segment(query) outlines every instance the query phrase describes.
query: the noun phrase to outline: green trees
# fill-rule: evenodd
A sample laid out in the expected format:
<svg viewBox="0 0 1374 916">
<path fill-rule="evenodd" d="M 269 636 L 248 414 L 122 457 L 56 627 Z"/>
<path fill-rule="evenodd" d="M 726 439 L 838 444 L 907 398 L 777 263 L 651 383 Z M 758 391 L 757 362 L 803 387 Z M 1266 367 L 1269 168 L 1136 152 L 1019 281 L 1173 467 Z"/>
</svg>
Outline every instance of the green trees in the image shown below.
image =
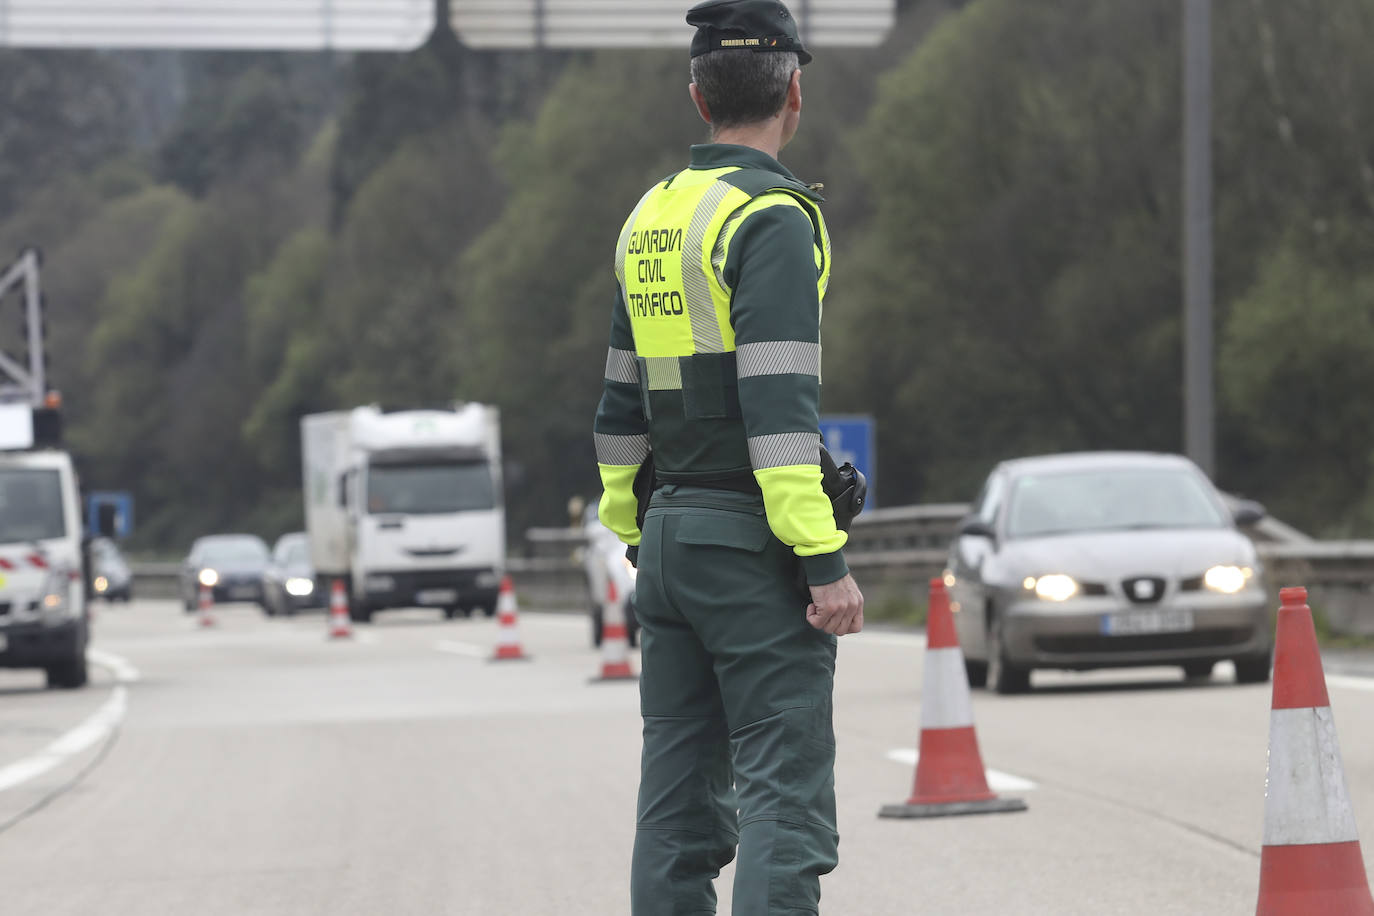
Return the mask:
<svg viewBox="0 0 1374 916">
<path fill-rule="evenodd" d="M 404 407 L 477 398 L 503 407 L 513 532 L 530 523 L 561 523 L 567 497 L 597 489 L 590 437 L 612 297 L 611 250 L 621 222 L 650 180 L 678 169 L 704 131 L 686 100 L 684 54 L 477 55 L 441 35 L 415 55 L 339 58 L 212 54 L 176 58 L 0 52 L 0 253 L 36 243 L 45 249 L 52 376 L 66 395 L 72 436 L 87 485 L 136 491 L 144 544 L 170 550 L 209 528 L 248 528 L 269 536 L 299 524 L 299 416 L 369 402 Z M 1077 448 L 1180 448 L 1180 29 L 1178 0 L 1124 3 L 919 0 L 905 4 L 895 39 L 878 52 L 827 52 L 806 72 L 804 130 L 783 159 L 807 180 L 825 180 L 837 263 L 826 313 L 825 410 L 877 414 L 884 501 L 966 499 L 991 462 L 1019 454 Z M 1366 256 L 1374 239 L 1374 0 L 1216 0 L 1214 39 L 1220 484 L 1266 500 L 1280 516 L 1310 530 L 1369 534 L 1374 523 L 1374 425 L 1363 393 L 1374 381 L 1374 278 Z M 137 113 L 149 86 L 183 102 L 166 125 Z"/>
</svg>

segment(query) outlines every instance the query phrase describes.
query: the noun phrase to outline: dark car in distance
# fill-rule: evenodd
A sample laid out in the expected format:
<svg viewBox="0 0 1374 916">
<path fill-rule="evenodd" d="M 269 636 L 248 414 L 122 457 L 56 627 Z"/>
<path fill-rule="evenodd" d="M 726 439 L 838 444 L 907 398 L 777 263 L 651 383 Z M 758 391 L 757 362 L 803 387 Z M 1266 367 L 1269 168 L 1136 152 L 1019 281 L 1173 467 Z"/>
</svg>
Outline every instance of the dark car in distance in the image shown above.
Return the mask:
<svg viewBox="0 0 1374 916">
<path fill-rule="evenodd" d="M 292 616 L 300 609 L 324 607 L 328 600 L 327 591 L 318 585 L 311 562 L 307 535 L 301 531 L 282 535 L 274 545 L 270 562 L 264 574 L 264 609 L 269 616 Z"/>
<path fill-rule="evenodd" d="M 260 604 L 264 601 L 263 578 L 270 559 L 268 547 L 262 539 L 254 535 L 229 534 L 204 536 L 194 542 L 181 568 L 180 587 L 186 610 L 190 613 L 198 607 L 199 593 L 202 586 L 210 589 L 215 602 L 252 602 Z"/>
</svg>

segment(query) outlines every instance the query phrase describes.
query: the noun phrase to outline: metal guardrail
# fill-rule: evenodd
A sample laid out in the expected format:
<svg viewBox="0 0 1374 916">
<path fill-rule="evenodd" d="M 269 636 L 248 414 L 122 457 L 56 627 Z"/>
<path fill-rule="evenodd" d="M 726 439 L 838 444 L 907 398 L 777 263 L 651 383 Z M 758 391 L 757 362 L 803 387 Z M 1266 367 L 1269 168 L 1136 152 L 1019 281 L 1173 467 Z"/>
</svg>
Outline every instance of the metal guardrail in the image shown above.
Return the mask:
<svg viewBox="0 0 1374 916">
<path fill-rule="evenodd" d="M 1266 518 L 1245 532 L 1254 540 L 1272 585 L 1305 584 L 1336 632 L 1374 635 L 1374 540 L 1317 541 L 1275 519 Z M 918 505 L 871 510 L 855 520 L 845 558 L 875 599 L 893 596 L 908 599 L 924 595 L 925 583 L 944 569 L 948 547 L 969 507 L 964 503 Z M 579 552 L 586 542 L 580 528 L 533 528 L 526 531 L 523 551 L 508 558 L 508 569 L 517 584 L 522 606 L 579 610 L 590 601 Z M 138 593 L 147 597 L 175 597 L 179 563 L 146 563 L 133 565 Z"/>
</svg>

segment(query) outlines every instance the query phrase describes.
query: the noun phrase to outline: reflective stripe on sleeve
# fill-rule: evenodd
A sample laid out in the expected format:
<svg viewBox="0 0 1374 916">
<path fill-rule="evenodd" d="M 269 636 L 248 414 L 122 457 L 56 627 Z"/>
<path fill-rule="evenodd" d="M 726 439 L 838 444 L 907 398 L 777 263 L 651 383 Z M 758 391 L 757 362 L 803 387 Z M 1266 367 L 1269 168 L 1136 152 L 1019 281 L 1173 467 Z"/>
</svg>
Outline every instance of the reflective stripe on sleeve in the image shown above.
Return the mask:
<svg viewBox="0 0 1374 916">
<path fill-rule="evenodd" d="M 639 466 L 649 454 L 648 436 L 644 434 L 638 435 L 613 435 L 598 433 L 594 435 L 598 463 L 610 466 Z"/>
<path fill-rule="evenodd" d="M 738 378 L 743 378 L 768 375 L 791 374 L 800 374 L 820 377 L 820 344 L 797 341 L 767 341 L 743 344 L 737 346 Z"/>
<path fill-rule="evenodd" d="M 748 446 L 752 465 L 755 470 L 803 465 L 819 465 L 820 437 L 818 433 L 783 433 L 748 438 Z"/>
<path fill-rule="evenodd" d="M 605 379 L 609 381 L 630 384 L 639 384 L 639 368 L 635 353 L 631 351 L 613 348 L 609 348 L 605 372 Z"/>
</svg>

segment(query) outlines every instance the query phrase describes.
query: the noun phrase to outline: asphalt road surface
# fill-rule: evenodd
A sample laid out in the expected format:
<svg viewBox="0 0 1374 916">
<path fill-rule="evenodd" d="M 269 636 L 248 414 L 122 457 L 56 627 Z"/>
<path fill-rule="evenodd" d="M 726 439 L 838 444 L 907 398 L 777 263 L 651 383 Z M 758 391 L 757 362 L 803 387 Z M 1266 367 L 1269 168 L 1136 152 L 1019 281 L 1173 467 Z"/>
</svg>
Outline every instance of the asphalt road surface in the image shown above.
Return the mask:
<svg viewBox="0 0 1374 916">
<path fill-rule="evenodd" d="M 581 615 L 522 614 L 521 631 L 531 662 L 490 663 L 498 629 L 492 620 L 447 622 L 421 611 L 382 614 L 352 642 L 328 642 L 322 615 L 270 621 L 248 605 L 220 608 L 220 627 L 203 632 L 173 602 L 99 608 L 93 686 L 78 692 L 44 692 L 37 672 L 0 672 L 0 911 L 7 915 L 442 914 L 597 916 L 625 913 L 638 756 L 637 693 L 633 683 L 589 684 L 600 668 Z M 1026 813 L 916 821 L 879 820 L 876 811 L 910 793 L 918 728 L 923 641 L 917 635 L 874 631 L 842 640 L 837 685 L 838 785 L 842 839 L 840 868 L 824 883 L 823 913 L 850 916 L 913 914 L 1189 914 L 1252 913 L 1258 886 L 1270 687 L 1237 687 L 1223 670 L 1209 683 L 1185 683 L 1175 669 L 1070 676 L 1037 672 L 1033 696 L 1002 698 L 975 690 L 977 734 L 997 788 L 1030 803 Z M 1368 867 L 1374 859 L 1374 678 L 1331 676 L 1332 703 Z M 729 913 L 729 871 L 720 880 L 721 913 Z"/>
</svg>

